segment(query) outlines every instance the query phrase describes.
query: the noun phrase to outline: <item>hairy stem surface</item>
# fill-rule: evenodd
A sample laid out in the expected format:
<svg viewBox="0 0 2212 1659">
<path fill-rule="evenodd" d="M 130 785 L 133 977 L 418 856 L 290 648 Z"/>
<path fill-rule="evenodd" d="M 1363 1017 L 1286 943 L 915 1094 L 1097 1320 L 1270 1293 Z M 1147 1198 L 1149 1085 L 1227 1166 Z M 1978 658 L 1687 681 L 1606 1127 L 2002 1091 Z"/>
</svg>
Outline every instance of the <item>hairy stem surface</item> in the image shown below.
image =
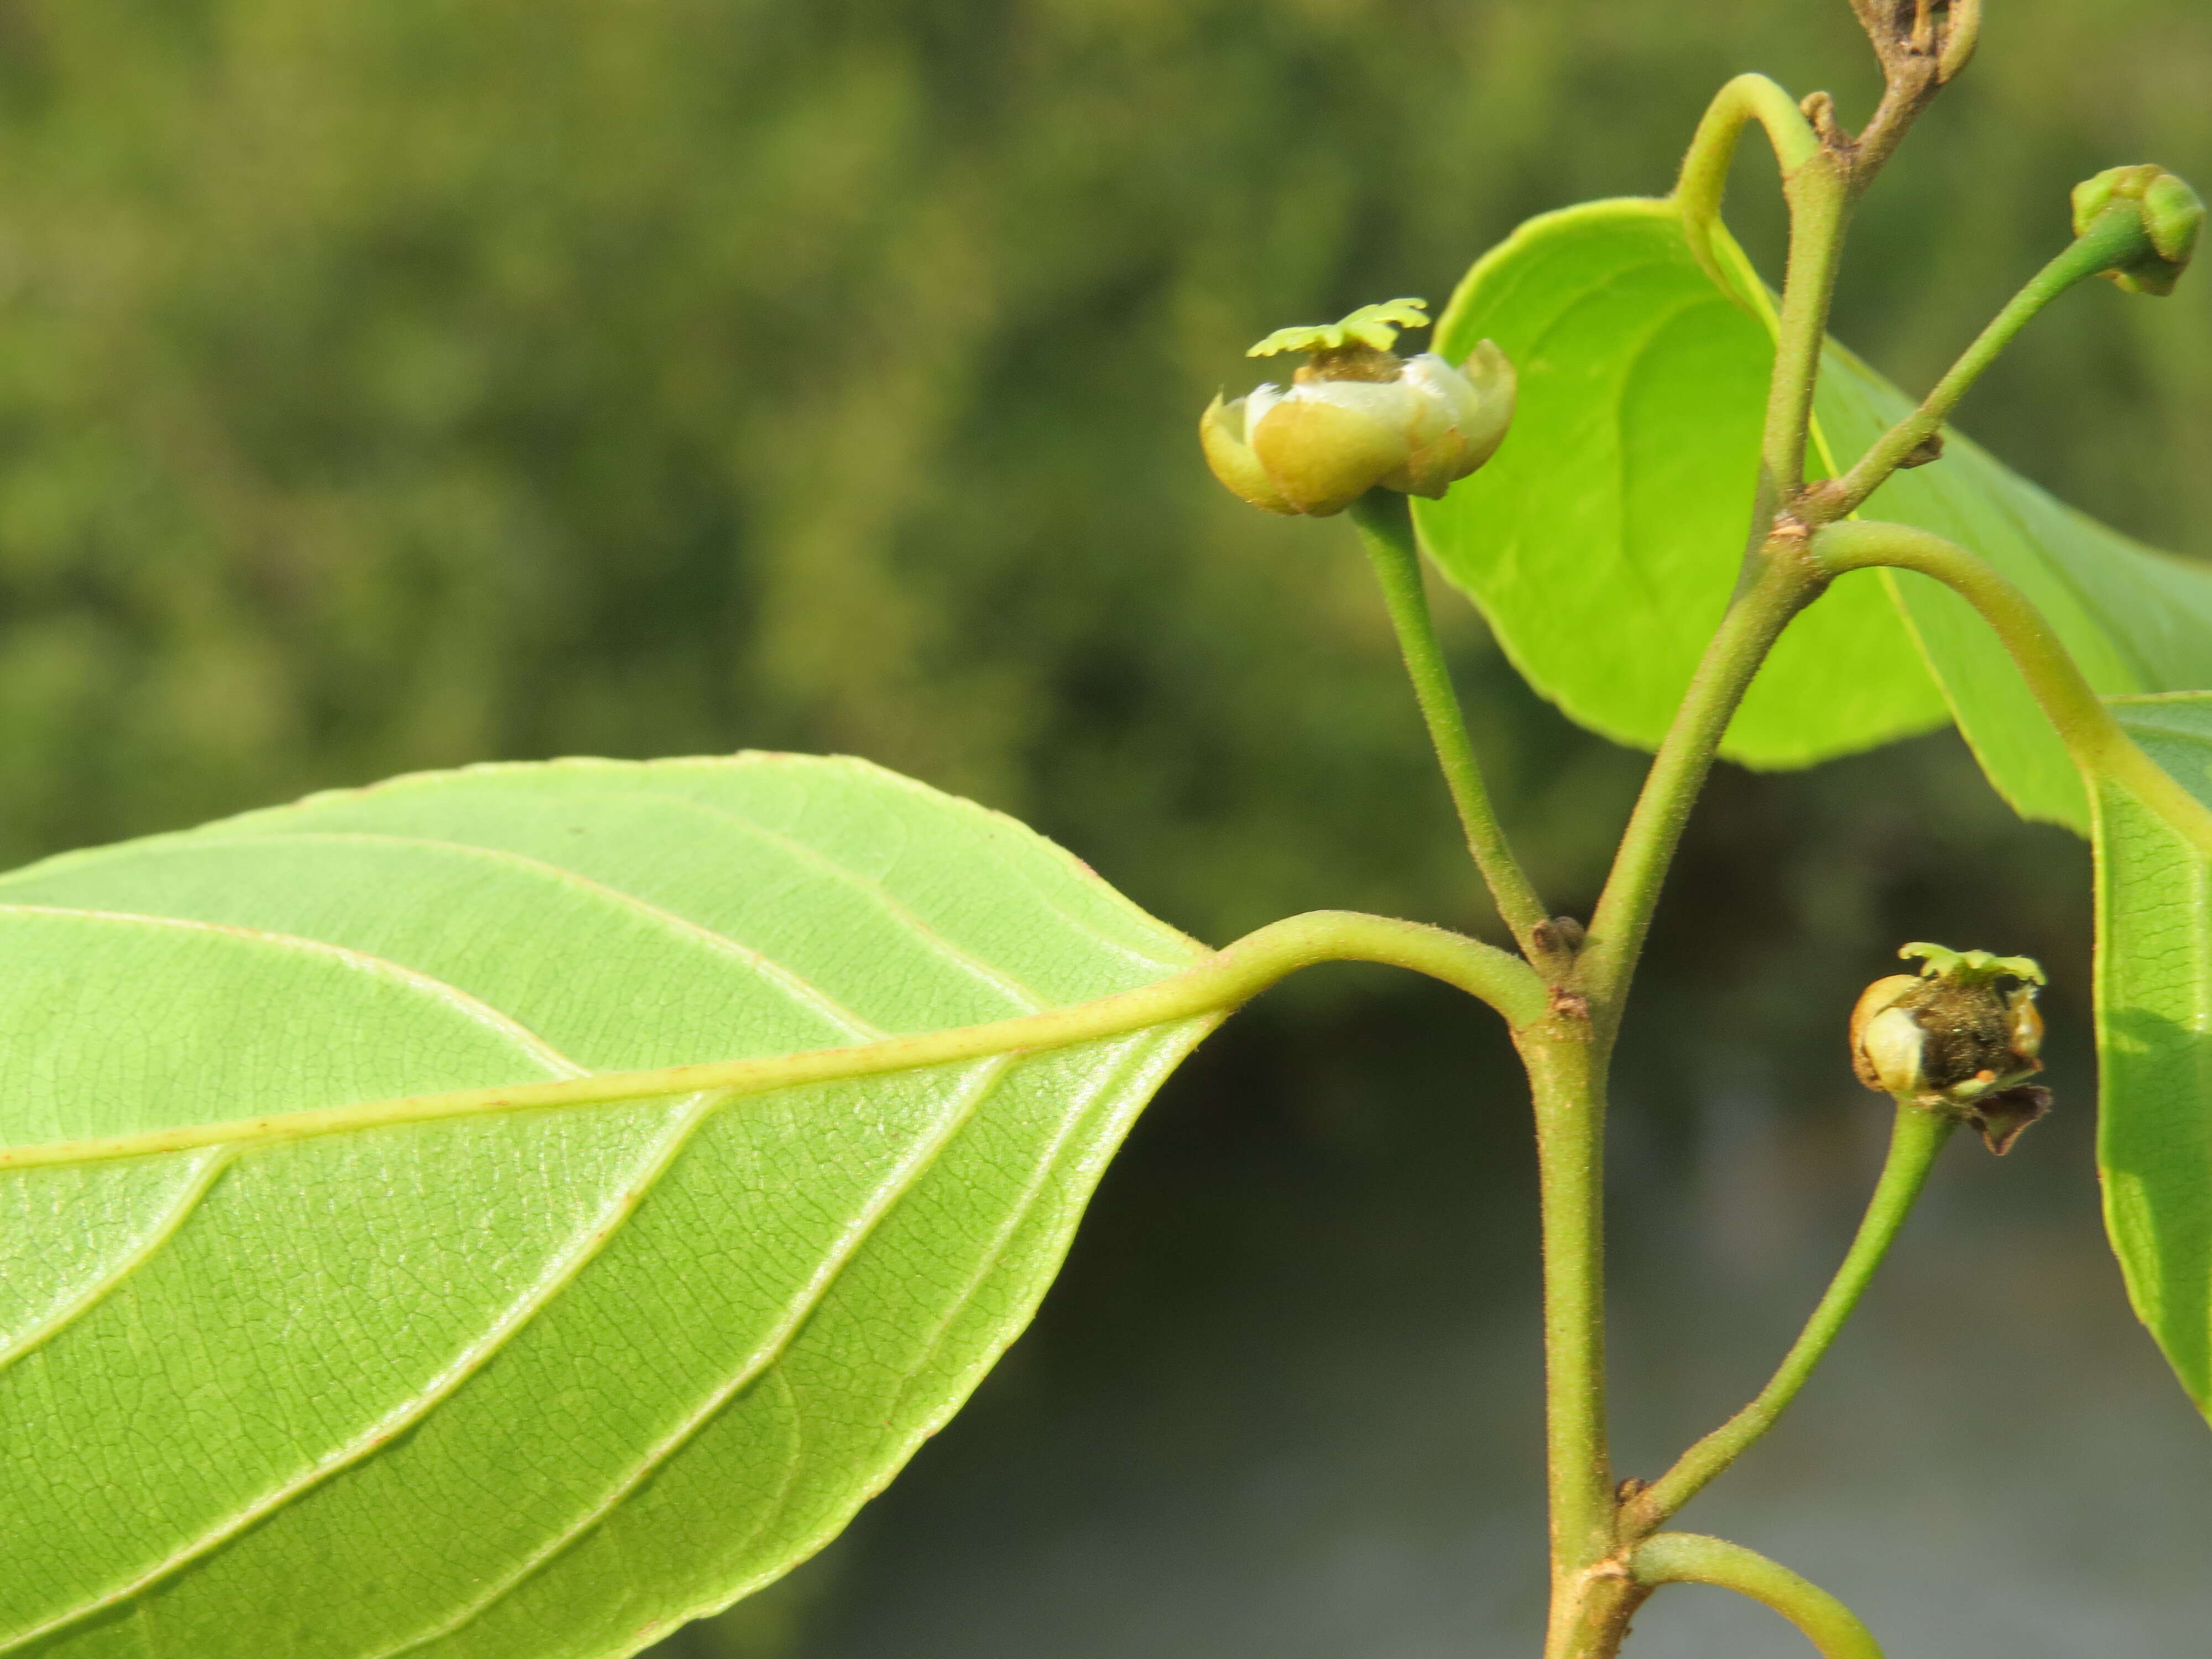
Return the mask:
<svg viewBox="0 0 2212 1659">
<path fill-rule="evenodd" d="M 1755 117 L 1765 122 L 1776 149 L 1790 213 L 1790 252 L 1762 434 L 1760 482 L 1754 505 L 1750 581 L 1736 595 L 1696 671 L 1650 770 L 1591 921 L 1581 979 L 1601 1038 L 1609 1042 L 1648 930 L 1663 878 L 1729 723 L 1761 663 L 1788 623 L 1826 585 L 1796 536 L 1769 532 L 1768 518 L 1801 498 L 1812 403 L 1850 204 L 1847 170 L 1775 83 L 1758 76 L 1731 81 L 1707 112 L 1685 162 L 1677 192 L 1693 250 L 1725 291 L 1735 292 L 1718 268 L 1710 243 L 1728 160 L 1741 127 Z"/>
<path fill-rule="evenodd" d="M 1592 1019 L 1608 1040 L 1650 925 L 1662 884 L 1729 720 L 1762 662 L 1787 623 L 1820 590 L 1821 578 L 1796 557 L 1763 552 L 1754 583 L 1735 600 L 1706 651 L 1647 775 L 1592 919 L 1583 955 L 1583 983 L 1590 997 Z"/>
<path fill-rule="evenodd" d="M 1376 489 L 1352 504 L 1349 514 L 1376 574 L 1428 732 L 1474 860 L 1509 929 L 1533 961 L 1544 959 L 1534 930 L 1549 916 L 1542 900 L 1518 862 L 1498 822 L 1427 603 L 1407 497 L 1393 490 Z"/>
<path fill-rule="evenodd" d="M 1811 404 L 1850 204 L 1845 169 L 1775 82 L 1751 76 L 1730 82 L 1708 111 L 1686 159 L 1676 194 L 1692 250 L 1725 291 L 1735 292 L 1718 269 L 1711 244 L 1726 169 L 1742 127 L 1758 118 L 1775 147 L 1791 213 L 1790 248 L 1764 424 L 1748 580 L 1730 604 L 1692 678 L 1648 774 L 1573 969 L 1578 1006 L 1554 1018 L 1553 1036 L 1523 1036 L 1536 1105 L 1544 1210 L 1548 1458 L 1551 1491 L 1553 1595 L 1546 1659 L 1612 1659 L 1642 1594 L 1620 1558 L 1622 1516 L 1613 1490 L 1604 1385 L 1602 1180 L 1606 1072 L 1622 1005 L 1668 870 L 1729 723 L 1758 670 L 1787 623 L 1826 584 L 1806 556 L 1802 526 L 1769 532 L 1769 519 L 1801 495 Z"/>
<path fill-rule="evenodd" d="M 1580 1027 L 1524 1037 L 1521 1048 L 1528 1064 L 1535 1115 L 1541 1199 L 1547 1395 L 1547 1442 L 1556 1629 L 1583 1575 L 1617 1549 L 1617 1516 L 1607 1442 L 1603 1306 L 1604 1261 L 1602 1194 L 1604 1117 L 1601 1073 L 1583 1022 L 1555 1019 L 1554 1027 Z"/>
<path fill-rule="evenodd" d="M 1762 476 L 1766 497 L 1787 507 L 1802 493 L 1813 400 L 1852 200 L 1844 165 L 1824 149 L 1785 178 L 1784 192 L 1791 214 L 1787 276 L 1778 315 L 1777 341 L 1761 443 Z"/>
</svg>

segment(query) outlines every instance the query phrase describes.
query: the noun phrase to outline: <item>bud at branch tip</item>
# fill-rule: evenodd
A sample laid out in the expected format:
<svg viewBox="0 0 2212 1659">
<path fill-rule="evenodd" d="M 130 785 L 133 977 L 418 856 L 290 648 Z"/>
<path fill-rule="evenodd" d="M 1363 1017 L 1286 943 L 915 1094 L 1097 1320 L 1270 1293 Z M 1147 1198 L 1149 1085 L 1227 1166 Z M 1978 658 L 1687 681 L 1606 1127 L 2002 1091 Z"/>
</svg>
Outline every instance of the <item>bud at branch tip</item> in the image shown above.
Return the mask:
<svg viewBox="0 0 2212 1659">
<path fill-rule="evenodd" d="M 2103 271 L 2125 291 L 2154 295 L 2169 295 L 2191 261 L 2206 216 L 2205 204 L 2188 183 L 2154 163 L 2110 168 L 2076 185 L 2071 194 L 2073 225 L 2077 238 L 2084 236 L 2116 209 L 2133 216 L 2142 238 Z"/>
</svg>

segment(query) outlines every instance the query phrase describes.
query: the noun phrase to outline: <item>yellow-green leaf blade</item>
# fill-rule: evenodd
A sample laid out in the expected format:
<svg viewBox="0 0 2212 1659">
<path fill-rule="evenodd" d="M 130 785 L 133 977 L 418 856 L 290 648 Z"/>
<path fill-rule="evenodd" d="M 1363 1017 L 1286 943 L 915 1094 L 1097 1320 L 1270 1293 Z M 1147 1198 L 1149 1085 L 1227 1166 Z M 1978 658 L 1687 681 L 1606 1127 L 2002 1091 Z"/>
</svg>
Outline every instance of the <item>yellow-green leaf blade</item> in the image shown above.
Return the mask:
<svg viewBox="0 0 2212 1659">
<path fill-rule="evenodd" d="M 2135 1307 L 2200 1409 L 2212 1416 L 2212 819 L 2185 813 L 2122 775 L 2100 777 L 2095 792 L 2099 937 L 2096 990 L 2100 1074 L 2100 1162 L 2107 1226 Z M 2152 760 L 2200 803 L 2212 803 L 2212 693 L 2117 700 L 2112 710 Z"/>
<path fill-rule="evenodd" d="M 1476 600 L 1530 682 L 1583 723 L 1626 743 L 1656 744 L 1737 580 L 1749 520 L 1771 333 L 1753 278 L 1741 267 L 1747 307 L 1730 303 L 1690 258 L 1671 202 L 1598 202 L 1533 219 L 1474 266 L 1438 325 L 1438 349 L 1453 356 L 1494 337 L 1519 366 L 1522 404 L 1513 434 L 1490 465 L 1439 502 L 1415 504 L 1425 542 L 1443 571 Z M 2072 765 L 2002 649 L 1961 600 L 1911 574 L 1862 572 L 1844 577 L 1787 629 L 1730 726 L 1722 753 L 1752 765 L 1803 765 L 1955 720 L 1994 784 L 2022 814 L 2087 830 L 2087 803 Z M 2037 604 L 2094 685 L 2107 694 L 2185 690 L 2212 684 L 2212 571 L 2140 546 L 2063 506 L 1953 431 L 1940 461 L 1895 475 L 1869 501 L 1869 514 L 1942 534 L 1990 560 Z M 1816 472 L 1846 465 L 1911 403 L 1839 345 L 1829 344 L 1817 393 L 1810 462 Z"/>
<path fill-rule="evenodd" d="M 2093 685 L 2106 695 L 2187 690 L 2212 684 L 2212 571 L 2142 546 L 2075 511 L 2002 465 L 1966 436 L 1948 428 L 1941 460 L 1894 475 L 1867 502 L 1866 516 L 1917 526 L 1953 540 L 1997 568 L 2036 605 Z M 1965 734 L 1992 781 L 2021 815 L 2087 830 L 2087 805 L 2076 771 L 2001 645 L 1965 602 L 1936 582 L 1907 572 L 1889 577 Z M 1846 350 L 1831 344 L 1816 404 L 1824 429 L 1842 459 L 1856 456 L 1912 404 Z"/>
<path fill-rule="evenodd" d="M 1443 571 L 1479 604 L 1522 674 L 1577 720 L 1620 742 L 1655 747 L 1735 586 L 1750 525 L 1771 339 L 1761 325 L 1716 289 L 1689 254 L 1671 203 L 1637 199 L 1591 203 L 1531 220 L 1473 267 L 1437 325 L 1437 349 L 1456 360 L 1483 337 L 1495 338 L 1516 364 L 1521 393 L 1513 431 L 1496 458 L 1439 501 L 1414 504 L 1424 540 Z M 1789 628 L 1731 726 L 1723 753 L 1751 765 L 1796 767 L 1939 726 L 1948 713 L 1876 575 L 1848 576 Z"/>
<path fill-rule="evenodd" d="M 954 1408 L 1030 1316 L 1106 1158 L 1157 1083 L 1211 1023 L 1200 1019 L 1077 1048 L 766 1093 L 520 1113 L 0 1176 L 0 1416 L 29 1435 L 0 1471 L 13 1576 L 0 1586 L 0 1652 L 48 1655 L 600 1656 L 631 1652 L 671 1625 L 767 1581 L 822 1544 Z M 855 762 L 748 757 L 650 764 L 570 763 L 428 775 L 51 862 L 0 878 L 0 942 L 19 969 L 0 987 L 0 1030 L 46 1082 L 0 1101 L 0 1144 L 19 1144 L 536 1078 L 791 1052 L 1030 1012 L 1152 983 L 1204 955 L 1021 826 Z"/>
</svg>

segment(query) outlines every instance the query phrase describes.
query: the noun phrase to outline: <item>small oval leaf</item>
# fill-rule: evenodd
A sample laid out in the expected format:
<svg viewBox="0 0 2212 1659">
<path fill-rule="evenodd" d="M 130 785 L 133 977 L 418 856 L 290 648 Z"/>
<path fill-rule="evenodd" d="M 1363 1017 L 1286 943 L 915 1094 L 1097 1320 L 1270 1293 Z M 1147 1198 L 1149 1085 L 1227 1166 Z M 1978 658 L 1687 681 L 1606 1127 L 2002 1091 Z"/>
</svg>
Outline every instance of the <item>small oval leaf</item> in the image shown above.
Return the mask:
<svg viewBox="0 0 2212 1659">
<path fill-rule="evenodd" d="M 824 1543 L 953 1411 L 1031 1316 L 1105 1160 L 1161 1079 L 1213 1023 L 1207 1018 L 1069 1048 L 753 1095 L 570 1107 L 0 1171 L 0 1653 L 354 1659 L 621 1655 L 772 1578 Z M 14 1062 L 0 1146 L 72 1140 L 440 1091 L 819 1048 L 1029 1013 L 1155 983 L 1206 954 L 1021 825 L 856 761 L 755 756 L 648 763 L 579 761 L 428 775 L 44 863 L 0 878 L 0 1038 Z"/>
</svg>

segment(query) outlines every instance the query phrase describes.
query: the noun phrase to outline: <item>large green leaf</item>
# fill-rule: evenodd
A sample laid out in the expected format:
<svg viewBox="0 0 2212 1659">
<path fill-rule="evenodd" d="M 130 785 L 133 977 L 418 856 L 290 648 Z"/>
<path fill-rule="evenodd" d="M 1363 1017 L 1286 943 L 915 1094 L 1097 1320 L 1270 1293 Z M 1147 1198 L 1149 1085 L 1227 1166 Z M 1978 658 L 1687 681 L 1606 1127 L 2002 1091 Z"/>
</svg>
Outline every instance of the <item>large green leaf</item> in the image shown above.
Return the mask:
<svg viewBox="0 0 2212 1659">
<path fill-rule="evenodd" d="M 1520 391 L 1514 428 L 1497 457 L 1439 501 L 1415 503 L 1422 538 L 1445 574 L 1478 603 L 1521 672 L 1576 720 L 1620 742 L 1656 747 L 1724 609 L 1741 566 L 1757 476 L 1759 434 L 1772 343 L 1763 326 L 1717 289 L 1690 255 L 1671 202 L 1636 198 L 1589 204 L 1534 218 L 1474 265 L 1437 325 L 1436 348 L 1455 361 L 1483 337 L 1494 338 L 1517 366 Z M 1850 574 L 1789 628 L 1733 723 L 1722 752 L 1752 765 L 1800 766 L 1939 726 L 1948 713 L 1876 574 Z"/>
<path fill-rule="evenodd" d="M 1212 1023 L 1203 1018 L 1085 1046 L 722 1100 L 702 1096 L 500 1115 L 0 1171 L 0 1651 L 83 1659 L 361 1659 L 619 1655 L 772 1577 L 823 1543 L 957 1406 L 1030 1316 L 1107 1157 L 1159 1080 Z M 39 865 L 0 879 L 0 1050 L 10 1057 L 0 1144 L 46 1143 L 441 1091 L 842 1045 L 1030 1012 L 1156 982 L 1204 954 L 1020 825 L 860 763 L 753 756 L 642 764 L 579 761 L 425 775 Z"/>
<path fill-rule="evenodd" d="M 1642 199 L 1595 203 L 1532 220 L 1473 268 L 1438 325 L 1438 349 L 1454 355 L 1494 337 L 1521 367 L 1523 410 L 1498 458 L 1438 503 L 1419 505 L 1423 537 L 1444 571 L 1475 599 L 1531 683 L 1594 729 L 1645 746 L 1656 742 L 1738 576 L 1755 477 L 1758 423 L 1772 349 L 1759 292 L 1731 248 L 1747 306 L 1731 304 L 1690 258 L 1672 203 Z M 1753 765 L 1800 765 L 1939 724 L 1948 705 L 1998 789 L 2024 814 L 2087 829 L 2087 803 L 2073 769 L 2003 653 L 1961 600 L 1917 574 L 1864 572 L 1846 576 L 1788 629 L 1731 727 L 1723 752 Z M 2139 546 L 2072 511 L 1953 431 L 1942 461 L 1895 476 L 1869 502 L 1869 515 L 1927 528 L 1969 547 L 2008 574 L 2041 609 L 2094 685 L 2110 694 L 2212 686 L 2212 572 Z M 1816 471 L 1855 456 L 1911 402 L 1844 349 L 1830 346 L 1817 395 Z"/>
<path fill-rule="evenodd" d="M 2099 943 L 2096 991 L 2100 1060 L 2100 1157 L 2107 1225 L 2135 1307 L 2201 1409 L 2212 1415 L 2212 820 L 2124 775 L 2105 775 L 2095 788 Z M 2118 700 L 2113 712 L 2151 759 L 2198 802 L 2212 806 L 2212 693 Z"/>
<path fill-rule="evenodd" d="M 2177 691 L 2212 686 L 2212 569 L 2142 547 L 2069 507 L 2009 471 L 1957 431 L 1947 429 L 1942 460 L 1896 474 L 1869 499 L 1866 516 L 1925 528 L 1970 550 L 2006 575 L 2038 607 L 2094 687 L 2106 694 Z M 2088 807 L 2077 771 L 1997 639 L 1963 599 L 1927 577 L 1900 571 L 1886 574 L 1966 738 L 1991 781 L 2021 814 L 2088 831 Z M 1826 357 L 1817 405 L 1826 435 L 1841 458 L 1856 457 L 1913 404 L 1845 350 L 1832 346 Z"/>
</svg>

